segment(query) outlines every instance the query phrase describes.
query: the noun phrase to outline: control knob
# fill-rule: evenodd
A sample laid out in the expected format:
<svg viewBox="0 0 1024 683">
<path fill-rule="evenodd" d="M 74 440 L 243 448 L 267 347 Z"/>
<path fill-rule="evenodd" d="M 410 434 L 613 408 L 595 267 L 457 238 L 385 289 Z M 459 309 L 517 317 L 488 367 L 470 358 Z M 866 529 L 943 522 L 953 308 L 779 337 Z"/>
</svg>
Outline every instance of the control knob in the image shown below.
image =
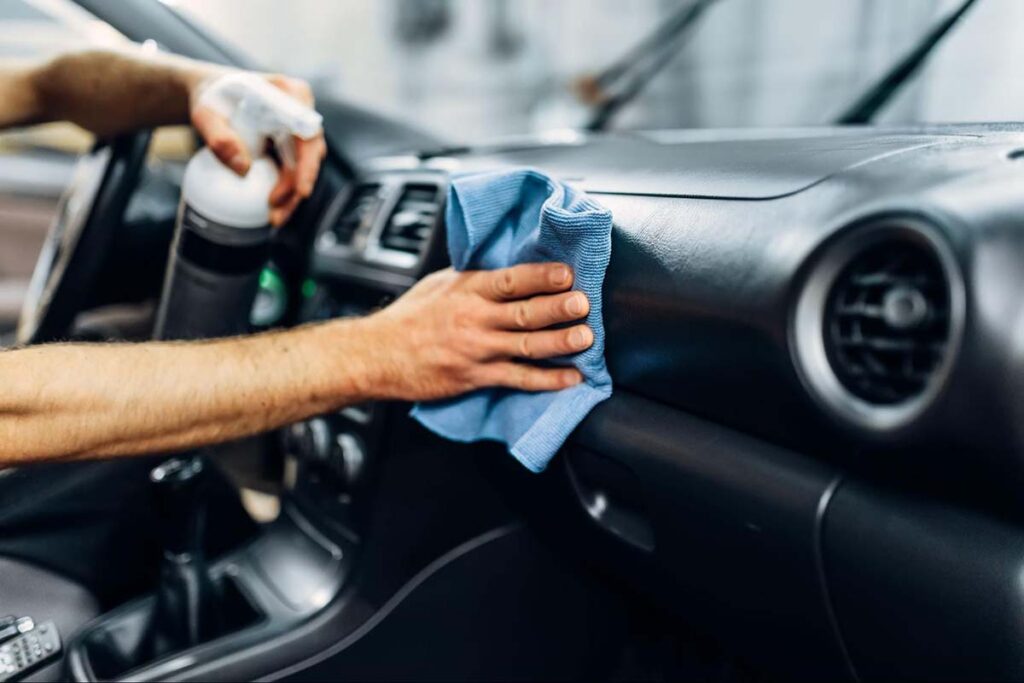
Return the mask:
<svg viewBox="0 0 1024 683">
<path fill-rule="evenodd" d="M 366 451 L 361 438 L 356 434 L 346 431 L 337 433 L 327 418 L 318 417 L 291 425 L 285 433 L 285 445 L 287 452 L 308 464 L 320 466 L 330 471 L 341 484 L 348 486 L 355 484 L 360 478 L 366 462 Z"/>
<path fill-rule="evenodd" d="M 333 430 L 325 418 L 315 418 L 301 422 L 295 423 L 288 428 L 286 439 L 286 447 L 289 452 L 304 461 L 325 464 L 330 464 L 333 448 Z"/>
</svg>

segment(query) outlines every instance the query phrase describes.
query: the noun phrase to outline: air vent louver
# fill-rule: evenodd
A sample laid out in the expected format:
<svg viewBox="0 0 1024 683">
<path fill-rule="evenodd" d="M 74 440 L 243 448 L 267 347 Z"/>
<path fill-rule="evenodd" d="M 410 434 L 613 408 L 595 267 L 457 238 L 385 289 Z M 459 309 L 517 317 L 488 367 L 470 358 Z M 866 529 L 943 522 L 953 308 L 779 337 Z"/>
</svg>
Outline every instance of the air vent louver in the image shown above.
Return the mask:
<svg viewBox="0 0 1024 683">
<path fill-rule="evenodd" d="M 934 251 L 926 244 L 909 238 L 895 237 L 877 243 L 856 254 L 840 272 L 829 293 L 823 322 L 825 347 L 829 362 L 842 385 L 855 396 L 875 405 L 894 405 L 916 398 L 926 390 L 946 354 L 950 338 L 950 290 L 941 265 Z"/>
<path fill-rule="evenodd" d="M 411 184 L 404 187 L 393 211 L 380 237 L 380 248 L 401 252 L 418 256 L 429 238 L 435 224 L 440 207 L 439 187 L 431 184 Z"/>
<path fill-rule="evenodd" d="M 380 186 L 376 184 L 361 185 L 355 190 L 335 224 L 333 230 L 337 243 L 351 246 L 355 236 L 361 228 L 365 231 L 369 229 L 380 203 Z"/>
</svg>

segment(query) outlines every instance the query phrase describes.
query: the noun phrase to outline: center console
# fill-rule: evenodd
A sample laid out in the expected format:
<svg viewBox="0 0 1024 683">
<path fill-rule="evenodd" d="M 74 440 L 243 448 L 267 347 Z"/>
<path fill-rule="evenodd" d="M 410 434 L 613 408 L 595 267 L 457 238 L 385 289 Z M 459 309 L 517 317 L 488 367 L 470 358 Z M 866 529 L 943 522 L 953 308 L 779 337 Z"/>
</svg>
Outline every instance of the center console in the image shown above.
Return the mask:
<svg viewBox="0 0 1024 683">
<path fill-rule="evenodd" d="M 293 627 L 334 599 L 344 582 L 350 561 L 351 545 L 320 533 L 295 507 L 288 506 L 280 518 L 266 527 L 256 541 L 209 564 L 202 557 L 202 531 L 205 523 L 203 494 L 204 461 L 198 457 L 175 458 L 154 469 L 152 477 L 165 510 L 164 550 L 157 592 L 119 607 L 84 628 L 68 648 L 67 659 L 70 675 L 76 680 L 164 680 L 187 669 L 194 670 L 269 639 Z"/>
<path fill-rule="evenodd" d="M 591 585 L 532 536 L 495 484 L 525 476 L 496 446 L 457 444 L 436 437 L 408 417 L 408 405 L 380 403 L 353 407 L 293 424 L 262 440 L 280 474 L 281 514 L 245 545 L 207 562 L 201 552 L 203 495 L 192 460 L 164 465 L 152 476 L 171 523 L 165 534 L 162 578 L 156 590 L 103 615 L 70 635 L 65 660 L 67 678 L 80 681 L 111 680 L 480 680 L 496 674 L 522 679 L 590 679 L 605 666 L 591 655 L 605 649 L 596 639 L 609 632 L 610 616 Z M 441 221 L 446 184 L 443 173 L 394 171 L 370 177 L 337 193 L 317 227 L 299 304 L 288 307 L 300 322 L 368 314 L 446 262 Z M 496 478 L 493 467 L 508 475 Z"/>
<path fill-rule="evenodd" d="M 259 658 L 313 619 L 358 622 L 361 607 L 344 601 L 366 532 L 379 452 L 394 435 L 387 432 L 393 406 L 368 404 L 313 418 L 283 428 L 271 441 L 282 466 L 282 511 L 277 520 L 264 526 L 255 541 L 208 563 L 202 553 L 204 459 L 196 457 L 174 459 L 155 469 L 152 478 L 167 520 L 160 582 L 156 591 L 107 613 L 79 632 L 67 647 L 66 664 L 74 680 L 162 680 L 170 678 L 199 680 L 241 658 Z M 445 260 L 440 222 L 445 186 L 443 174 L 401 173 L 371 177 L 338 193 L 325 212 L 315 238 L 308 277 L 303 286 L 299 317 L 303 322 L 368 314 L 391 300 Z"/>
</svg>

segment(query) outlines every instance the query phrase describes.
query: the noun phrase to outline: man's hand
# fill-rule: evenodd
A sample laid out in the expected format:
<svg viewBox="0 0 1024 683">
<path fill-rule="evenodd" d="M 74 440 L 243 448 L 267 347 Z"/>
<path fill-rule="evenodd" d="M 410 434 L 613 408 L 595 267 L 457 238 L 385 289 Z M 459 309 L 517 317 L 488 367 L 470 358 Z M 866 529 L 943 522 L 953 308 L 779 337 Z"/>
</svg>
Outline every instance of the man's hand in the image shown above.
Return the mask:
<svg viewBox="0 0 1024 683">
<path fill-rule="evenodd" d="M 574 276 L 568 265 L 537 262 L 494 271 L 456 272 L 450 269 L 430 275 L 387 308 L 366 319 L 376 353 L 373 362 L 382 363 L 380 384 L 369 390 L 380 397 L 417 401 L 448 397 L 486 386 L 500 386 L 533 391 L 559 390 L 576 384 L 583 378 L 577 369 L 569 367 L 543 367 L 518 361 L 564 356 L 586 350 L 593 342 L 593 332 L 585 325 L 551 328 L 587 317 L 590 302 L 582 292 L 570 291 Z"/>
<path fill-rule="evenodd" d="M 326 145 L 322 133 L 316 137 L 308 140 L 295 137 L 296 163 L 295 168 L 281 167 L 278 182 L 269 198 L 271 223 L 276 226 L 284 225 L 300 202 L 311 195 L 323 160 L 326 154 Z M 247 149 L 226 118 L 210 107 L 202 104 L 199 97 L 204 89 L 217 78 L 218 74 L 193 83 L 190 94 L 190 106 L 192 123 L 213 153 L 224 163 L 241 176 L 248 172 L 252 160 L 251 153 L 256 151 Z M 273 85 L 310 107 L 314 106 L 314 99 L 310 87 L 306 82 L 279 75 L 271 75 L 266 78 Z"/>
<path fill-rule="evenodd" d="M 331 320 L 284 331 L 204 342 L 153 342 L 134 344 L 49 344 L 0 353 L 0 465 L 66 458 L 104 457 L 183 450 L 255 434 L 350 405 L 380 399 L 426 400 L 449 397 L 481 387 L 504 386 L 533 391 L 557 390 L 576 384 L 583 378 L 571 367 L 544 367 L 517 361 L 542 359 L 580 352 L 592 344 L 594 334 L 583 324 L 563 326 L 586 316 L 590 304 L 581 292 L 570 292 L 572 272 L 562 264 L 530 264 L 497 271 L 457 273 L 448 269 L 428 277 L 391 306 L 366 318 Z"/>
<path fill-rule="evenodd" d="M 66 54 L 44 63 L 0 67 L 0 128 L 62 120 L 73 122 L 105 139 L 137 129 L 192 123 L 216 155 L 231 168 L 243 175 L 248 171 L 254 150 L 247 150 L 224 117 L 198 103 L 200 94 L 205 87 L 230 71 L 221 66 L 142 49 L 117 52 L 97 50 Z M 271 222 L 279 226 L 286 221 L 300 201 L 311 194 L 326 150 L 323 134 L 309 140 L 296 139 L 296 169 L 282 169 L 278 183 L 269 198 Z M 306 82 L 277 75 L 266 75 L 268 81 L 304 104 L 313 105 L 312 91 Z"/>
</svg>

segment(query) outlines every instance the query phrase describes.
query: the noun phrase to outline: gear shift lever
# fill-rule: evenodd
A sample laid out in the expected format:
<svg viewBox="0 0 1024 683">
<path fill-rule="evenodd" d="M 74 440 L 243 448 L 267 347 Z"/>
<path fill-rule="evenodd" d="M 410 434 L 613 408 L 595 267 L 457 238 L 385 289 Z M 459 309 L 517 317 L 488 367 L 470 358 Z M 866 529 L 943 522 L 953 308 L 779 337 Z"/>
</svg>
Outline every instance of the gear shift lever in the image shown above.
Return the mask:
<svg viewBox="0 0 1024 683">
<path fill-rule="evenodd" d="M 104 619 L 82 642 L 82 650 L 97 680 L 120 680 L 123 674 L 256 623 L 261 614 L 229 577 L 212 578 L 204 556 L 203 539 L 207 505 L 208 472 L 204 472 L 205 461 L 197 456 L 183 455 L 168 460 L 152 470 L 150 477 L 158 497 L 163 524 L 163 554 L 160 564 L 159 582 L 154 597 L 138 600 Z"/>
<path fill-rule="evenodd" d="M 216 587 L 210 578 L 203 552 L 203 536 L 206 508 L 204 462 L 198 455 L 171 458 L 152 470 L 150 477 L 158 492 L 164 525 L 164 547 L 155 607 L 142 647 L 150 659 L 212 639 L 224 631 Z"/>
</svg>

